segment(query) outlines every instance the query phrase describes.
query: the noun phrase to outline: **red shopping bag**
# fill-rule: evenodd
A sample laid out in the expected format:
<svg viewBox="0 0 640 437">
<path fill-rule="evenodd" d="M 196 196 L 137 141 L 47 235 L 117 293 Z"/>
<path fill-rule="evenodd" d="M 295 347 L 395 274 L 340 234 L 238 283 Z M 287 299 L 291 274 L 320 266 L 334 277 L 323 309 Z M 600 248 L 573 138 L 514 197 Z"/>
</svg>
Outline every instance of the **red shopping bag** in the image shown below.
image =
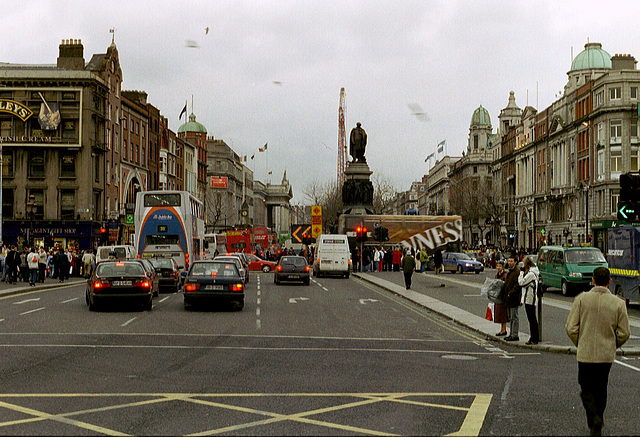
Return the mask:
<svg viewBox="0 0 640 437">
<path fill-rule="evenodd" d="M 486 311 L 485 319 L 489 321 L 493 321 L 494 313 L 494 304 L 493 302 L 489 302 Z"/>
</svg>

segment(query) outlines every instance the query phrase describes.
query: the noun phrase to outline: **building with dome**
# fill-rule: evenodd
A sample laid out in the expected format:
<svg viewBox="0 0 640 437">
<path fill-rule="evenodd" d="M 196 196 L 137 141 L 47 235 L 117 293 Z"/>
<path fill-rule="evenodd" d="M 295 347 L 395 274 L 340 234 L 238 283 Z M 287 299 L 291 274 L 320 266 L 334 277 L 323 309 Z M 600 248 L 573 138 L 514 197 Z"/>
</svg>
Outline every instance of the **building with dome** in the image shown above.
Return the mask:
<svg viewBox="0 0 640 437">
<path fill-rule="evenodd" d="M 179 127 L 177 133 L 177 137 L 182 140 L 189 143 L 195 147 L 195 159 L 193 163 L 190 163 L 191 167 L 189 170 L 195 173 L 196 177 L 196 188 L 195 193 L 197 198 L 204 200 L 206 195 L 207 187 L 207 129 L 201 123 L 197 122 L 195 114 L 192 112 L 189 116 L 188 121 Z"/>
</svg>

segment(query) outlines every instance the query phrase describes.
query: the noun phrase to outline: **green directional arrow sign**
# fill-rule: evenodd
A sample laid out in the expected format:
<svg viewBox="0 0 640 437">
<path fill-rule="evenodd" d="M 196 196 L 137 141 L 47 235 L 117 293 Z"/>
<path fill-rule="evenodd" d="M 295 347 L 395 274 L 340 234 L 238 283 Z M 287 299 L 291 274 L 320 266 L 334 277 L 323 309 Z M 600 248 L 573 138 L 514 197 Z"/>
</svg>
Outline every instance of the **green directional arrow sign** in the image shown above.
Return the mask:
<svg viewBox="0 0 640 437">
<path fill-rule="evenodd" d="M 618 205 L 617 218 L 620 220 L 629 221 L 633 221 L 637 218 L 636 208 L 635 204 L 632 204 L 628 202 L 619 202 Z"/>
</svg>

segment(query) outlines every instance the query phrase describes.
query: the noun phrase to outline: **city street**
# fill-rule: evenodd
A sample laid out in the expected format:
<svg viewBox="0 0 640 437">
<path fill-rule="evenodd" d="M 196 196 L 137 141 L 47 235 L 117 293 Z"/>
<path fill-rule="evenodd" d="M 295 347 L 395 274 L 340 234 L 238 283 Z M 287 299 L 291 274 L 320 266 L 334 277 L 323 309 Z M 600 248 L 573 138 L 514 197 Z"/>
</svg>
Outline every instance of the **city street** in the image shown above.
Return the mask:
<svg viewBox="0 0 640 437">
<path fill-rule="evenodd" d="M 173 435 L 177 434 L 290 435 L 436 435 L 458 433 L 468 435 L 584 435 L 588 430 L 579 398 L 575 356 L 514 347 L 489 341 L 467 329 L 360 279 L 313 278 L 310 286 L 291 284 L 274 286 L 272 274 L 252 273 L 243 312 L 226 309 L 183 311 L 181 294 L 160 294 L 149 313 L 135 308 L 113 308 L 91 313 L 84 303 L 84 283 L 0 298 L 0 346 L 3 359 L 0 400 L 0 433 L 4 435 Z M 638 434 L 639 361 L 631 356 L 612 368 L 604 432 L 608 435 Z M 448 283 L 445 290 L 452 295 L 480 293 L 478 289 Z M 414 275 L 416 288 L 434 279 Z M 465 274 L 454 279 L 479 281 L 481 277 Z M 388 273 L 388 280 L 401 279 L 401 274 Z"/>
</svg>

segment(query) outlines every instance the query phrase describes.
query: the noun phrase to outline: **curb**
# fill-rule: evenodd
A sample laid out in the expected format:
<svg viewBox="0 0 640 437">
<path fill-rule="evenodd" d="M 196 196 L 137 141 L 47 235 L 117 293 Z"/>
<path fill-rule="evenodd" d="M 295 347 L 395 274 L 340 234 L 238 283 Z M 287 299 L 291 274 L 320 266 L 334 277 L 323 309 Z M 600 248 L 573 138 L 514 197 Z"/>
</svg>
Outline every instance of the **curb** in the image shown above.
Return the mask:
<svg viewBox="0 0 640 437">
<path fill-rule="evenodd" d="M 5 297 L 28 293 L 30 292 L 43 290 L 54 289 L 64 287 L 71 285 L 75 285 L 80 284 L 86 282 L 83 280 L 71 280 L 62 283 L 44 284 L 37 285 L 33 287 L 27 286 L 25 287 L 23 286 L 13 289 L 0 290 L 0 298 Z"/>
<path fill-rule="evenodd" d="M 357 278 L 405 299 L 430 311 L 454 322 L 464 327 L 485 337 L 486 339 L 517 348 L 556 353 L 576 355 L 578 349 L 574 346 L 561 346 L 553 344 L 546 344 L 528 345 L 518 342 L 508 342 L 494 335 L 487 333 L 478 327 L 476 327 L 446 312 L 421 303 L 407 296 L 381 284 L 374 280 L 363 276 L 359 273 L 352 272 L 352 275 Z M 616 349 L 616 356 L 640 356 L 640 348 L 635 347 L 626 349 L 622 348 Z"/>
</svg>

